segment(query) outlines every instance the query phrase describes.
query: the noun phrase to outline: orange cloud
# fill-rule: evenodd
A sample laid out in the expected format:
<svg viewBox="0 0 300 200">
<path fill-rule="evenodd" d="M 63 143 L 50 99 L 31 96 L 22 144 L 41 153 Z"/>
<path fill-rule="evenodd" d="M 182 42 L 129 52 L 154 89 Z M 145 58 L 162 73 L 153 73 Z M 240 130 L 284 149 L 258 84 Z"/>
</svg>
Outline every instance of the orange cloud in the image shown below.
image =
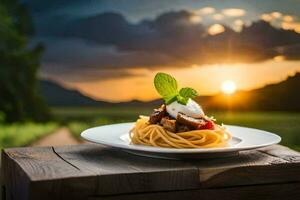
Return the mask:
<svg viewBox="0 0 300 200">
<path fill-rule="evenodd" d="M 300 33 L 300 24 L 299 22 L 295 23 L 291 22 L 293 23 L 289 22 L 282 22 L 281 24 L 281 28 L 285 30 L 293 30 L 298 33 Z"/>
<path fill-rule="evenodd" d="M 295 27 L 294 31 L 300 34 L 300 23 L 297 23 Z"/>
<path fill-rule="evenodd" d="M 225 29 L 223 25 L 219 24 L 213 24 L 215 25 L 211 25 L 208 29 L 208 33 L 211 35 L 216 35 L 221 33 L 225 31 Z"/>
<path fill-rule="evenodd" d="M 285 30 L 293 30 L 294 29 L 294 25 L 291 23 L 286 22 L 282 22 L 281 24 L 281 28 Z"/>
<path fill-rule="evenodd" d="M 271 15 L 272 17 L 277 18 L 281 18 L 282 17 L 282 13 L 275 11 L 277 12 L 272 12 Z"/>
<path fill-rule="evenodd" d="M 273 17 L 269 14 L 262 14 L 261 17 L 261 19 L 267 22 L 269 22 L 273 20 Z"/>
<path fill-rule="evenodd" d="M 293 22 L 294 20 L 293 16 L 289 15 L 286 15 L 283 17 L 283 21 L 288 22 Z"/>
</svg>

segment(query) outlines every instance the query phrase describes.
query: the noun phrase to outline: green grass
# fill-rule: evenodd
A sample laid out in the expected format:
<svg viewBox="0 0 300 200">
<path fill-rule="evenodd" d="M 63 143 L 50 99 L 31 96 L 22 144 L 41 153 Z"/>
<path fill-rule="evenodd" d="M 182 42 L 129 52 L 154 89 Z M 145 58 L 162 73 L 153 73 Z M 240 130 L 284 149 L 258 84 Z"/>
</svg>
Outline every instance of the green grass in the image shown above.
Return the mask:
<svg viewBox="0 0 300 200">
<path fill-rule="evenodd" d="M 128 107 L 105 107 L 101 108 L 85 107 L 61 107 L 59 108 L 52 108 L 52 112 L 56 118 L 58 120 L 62 122 L 69 123 L 67 122 L 74 121 L 88 122 L 94 121 L 98 119 L 103 120 L 101 119 L 106 119 L 110 121 L 120 122 L 121 121 L 131 121 L 133 120 L 140 115 L 147 115 L 154 109 L 145 107 L 146 108 Z"/>
<path fill-rule="evenodd" d="M 282 144 L 298 150 L 300 150 L 300 113 L 278 112 L 210 112 L 206 114 L 215 116 L 219 123 L 237 125 L 256 128 L 265 130 L 276 133 L 282 137 Z M 151 112 L 152 108 L 134 108 L 110 107 L 105 108 L 57 108 L 53 109 L 53 113 L 61 120 L 65 121 L 76 138 L 80 138 L 80 134 L 85 128 L 107 124 L 134 121 L 140 114 L 147 115 Z"/>
<path fill-rule="evenodd" d="M 58 124 L 56 123 L 46 123 L 42 124 L 34 123 L 18 123 L 14 124 L 0 124 L 0 149 L 10 147 L 14 147 L 25 146 L 42 137 L 54 131 L 58 128 Z"/>
<path fill-rule="evenodd" d="M 147 115 L 152 112 L 152 108 L 120 107 L 108 107 L 104 108 L 53 108 L 52 111 L 57 120 L 57 123 L 48 123 L 42 124 L 32 123 L 0 124 L 0 148 L 21 146 L 25 146 L 42 137 L 56 130 L 60 126 L 58 124 L 67 125 L 73 135 L 78 139 L 80 139 L 80 133 L 87 128 L 101 125 L 125 122 L 135 121 L 139 115 Z M 265 130 L 279 134 L 282 138 L 282 144 L 298 150 L 300 150 L 300 113 L 278 112 L 234 112 L 230 113 L 226 112 L 209 112 L 206 114 L 215 116 L 219 123 L 230 124 L 251 127 Z"/>
</svg>

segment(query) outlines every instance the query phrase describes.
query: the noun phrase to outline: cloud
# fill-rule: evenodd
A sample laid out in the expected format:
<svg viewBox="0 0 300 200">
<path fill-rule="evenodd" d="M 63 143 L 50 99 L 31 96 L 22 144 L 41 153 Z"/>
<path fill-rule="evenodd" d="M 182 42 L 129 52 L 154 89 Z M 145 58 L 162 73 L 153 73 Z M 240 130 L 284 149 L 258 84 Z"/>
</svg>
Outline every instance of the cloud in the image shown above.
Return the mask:
<svg viewBox="0 0 300 200">
<path fill-rule="evenodd" d="M 204 7 L 200 9 L 199 9 L 193 12 L 197 13 L 195 14 L 203 15 L 207 15 L 212 14 L 216 12 L 216 9 L 212 7 Z"/>
<path fill-rule="evenodd" d="M 224 15 L 223 15 L 219 13 L 215 14 L 211 17 L 215 20 L 223 20 L 224 19 Z"/>
<path fill-rule="evenodd" d="M 41 72 L 42 76 L 50 76 L 55 77 L 64 74 L 64 78 L 70 81 L 91 81 L 101 78 L 101 80 L 120 77 L 137 76 L 133 74 L 126 70 L 128 68 L 148 67 L 155 68 L 175 60 L 167 55 L 151 53 L 146 53 L 137 51 L 127 52 L 120 52 L 113 46 L 96 45 L 93 43 L 80 39 L 71 38 L 67 39 L 64 39 L 52 37 L 46 38 L 38 38 L 31 42 L 33 43 L 37 43 L 44 40 L 44 44 L 47 48 L 43 56 L 43 62 Z"/>
<path fill-rule="evenodd" d="M 223 25 L 219 24 L 215 24 L 211 25 L 208 29 L 208 33 L 211 35 L 216 35 L 221 33 L 225 31 L 225 29 Z"/>
<path fill-rule="evenodd" d="M 34 13 L 43 13 L 52 12 L 56 10 L 70 6 L 71 6 L 83 4 L 88 0 L 72 0 L 72 4 L 71 5 L 69 0 L 42 0 L 44 1 L 38 0 L 23 0 L 30 8 Z"/>
<path fill-rule="evenodd" d="M 286 15 L 283 17 L 283 21 L 288 22 L 293 22 L 294 21 L 294 17 L 290 15 Z"/>
<path fill-rule="evenodd" d="M 237 19 L 233 20 L 238 27 L 244 27 L 238 32 L 233 30 L 222 24 L 213 24 L 208 28 L 196 20 L 197 23 L 191 19 L 196 13 L 185 11 L 165 13 L 152 20 L 145 20 L 134 24 L 129 22 L 121 15 L 117 13 L 104 13 L 94 16 L 71 21 L 67 24 L 57 30 L 48 31 L 49 35 L 45 34 L 46 39 L 42 39 L 46 44 L 47 49 L 43 60 L 44 64 L 44 70 L 48 72 L 51 71 L 51 66 L 58 66 L 56 70 L 59 68 L 64 68 L 72 74 L 80 74 L 82 79 L 86 73 L 86 80 L 91 80 L 98 77 L 103 73 L 105 78 L 115 77 L 114 73 L 118 73 L 122 71 L 121 75 L 128 75 L 127 69 L 134 68 L 183 67 L 188 67 L 194 65 L 225 63 L 248 62 L 246 63 L 257 62 L 272 59 L 277 56 L 284 56 L 285 60 L 294 59 L 300 59 L 299 46 L 289 47 L 292 45 L 300 43 L 300 35 L 293 31 L 280 29 L 275 28 L 267 22 L 263 21 L 258 21 L 247 27 L 243 26 L 243 21 Z M 48 28 L 57 28 L 53 26 Z"/>
<path fill-rule="evenodd" d="M 243 9 L 237 8 L 229 8 L 227 9 L 223 9 L 222 12 L 223 14 L 229 17 L 240 17 L 245 15 L 246 13 L 247 12 Z"/>
<path fill-rule="evenodd" d="M 202 22 L 202 20 L 201 16 L 197 15 L 193 15 L 189 18 L 191 23 L 197 24 Z"/>
<path fill-rule="evenodd" d="M 275 11 L 276 12 L 272 12 L 271 15 L 273 18 L 281 18 L 282 17 L 282 13 Z"/>
<path fill-rule="evenodd" d="M 286 31 L 275 28 L 266 22 L 260 21 L 253 23 L 250 27 L 245 27 L 240 32 L 236 32 L 229 28 L 221 24 L 212 25 L 208 30 L 201 24 L 191 22 L 189 18 L 195 14 L 187 11 L 182 11 L 178 12 L 171 12 L 165 13 L 152 20 L 146 20 L 136 24 L 129 23 L 122 15 L 115 13 L 107 13 L 75 21 L 61 34 L 65 37 L 76 37 L 91 41 L 103 45 L 114 45 L 119 52 L 133 52 L 156 53 L 173 58 L 173 62 L 169 63 L 161 63 L 163 64 L 176 65 L 179 59 L 188 64 L 202 64 L 213 62 L 205 56 L 217 54 L 221 58 L 215 58 L 214 60 L 222 60 L 224 56 L 229 54 L 228 49 L 230 44 L 231 52 L 237 53 L 235 60 L 242 61 L 245 55 L 241 55 L 244 52 L 251 52 L 254 62 L 258 56 L 268 60 L 267 54 L 273 54 L 273 49 L 278 46 L 284 46 L 300 42 L 300 35 L 291 31 Z M 252 49 L 266 51 L 266 55 L 254 51 Z M 239 20 L 235 20 L 237 25 L 241 26 L 243 21 Z M 217 45 L 220 49 L 214 49 Z M 215 36 L 210 36 L 209 33 Z M 237 58 L 241 56 L 241 59 Z"/>
<path fill-rule="evenodd" d="M 265 21 L 268 22 L 272 21 L 273 19 L 273 17 L 269 14 L 262 14 L 260 18 Z"/>
<path fill-rule="evenodd" d="M 277 12 L 265 13 L 261 15 L 261 19 L 274 25 L 285 30 L 292 30 L 300 34 L 300 22 L 294 17 L 290 15 L 283 15 L 282 13 L 275 11 Z"/>
</svg>

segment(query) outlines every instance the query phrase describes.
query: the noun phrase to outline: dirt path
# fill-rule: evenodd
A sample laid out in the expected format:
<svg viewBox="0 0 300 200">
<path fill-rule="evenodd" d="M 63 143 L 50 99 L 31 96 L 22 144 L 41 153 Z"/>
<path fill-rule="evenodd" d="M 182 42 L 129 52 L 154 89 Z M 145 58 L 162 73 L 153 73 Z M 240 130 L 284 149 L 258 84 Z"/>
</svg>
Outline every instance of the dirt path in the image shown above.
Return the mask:
<svg viewBox="0 0 300 200">
<path fill-rule="evenodd" d="M 62 127 L 55 132 L 46 136 L 35 142 L 31 145 L 29 146 L 58 146 L 75 144 L 79 144 L 80 142 L 75 139 L 70 132 L 66 127 Z"/>
</svg>

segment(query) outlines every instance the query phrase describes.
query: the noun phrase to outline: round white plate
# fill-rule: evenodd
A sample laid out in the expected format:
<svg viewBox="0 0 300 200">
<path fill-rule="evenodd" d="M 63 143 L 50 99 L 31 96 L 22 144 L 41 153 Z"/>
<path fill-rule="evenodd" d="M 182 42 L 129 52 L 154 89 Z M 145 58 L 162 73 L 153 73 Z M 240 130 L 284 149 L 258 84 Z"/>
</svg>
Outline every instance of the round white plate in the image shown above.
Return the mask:
<svg viewBox="0 0 300 200">
<path fill-rule="evenodd" d="M 128 152 L 140 155 L 152 157 L 169 158 L 201 158 L 222 157 L 236 155 L 240 151 L 254 149 L 271 145 L 279 143 L 281 139 L 278 135 L 268 132 L 261 130 L 250 128 L 242 127 L 238 126 L 226 125 L 227 129 L 233 136 L 229 143 L 228 147 L 216 148 L 181 149 L 146 146 L 144 145 L 136 145 L 130 144 L 129 131 L 134 125 L 134 123 L 123 123 L 119 124 L 107 125 L 88 129 L 82 132 L 81 136 L 88 141 L 108 146 L 122 149 Z"/>
</svg>

